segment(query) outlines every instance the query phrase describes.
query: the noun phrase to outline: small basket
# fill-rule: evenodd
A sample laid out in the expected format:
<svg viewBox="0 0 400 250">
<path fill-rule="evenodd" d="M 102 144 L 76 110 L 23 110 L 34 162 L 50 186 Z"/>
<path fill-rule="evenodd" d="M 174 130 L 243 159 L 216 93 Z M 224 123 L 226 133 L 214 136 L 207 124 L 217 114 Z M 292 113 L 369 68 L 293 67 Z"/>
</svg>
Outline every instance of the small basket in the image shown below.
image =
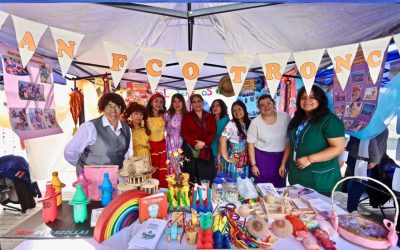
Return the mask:
<svg viewBox="0 0 400 250">
<path fill-rule="evenodd" d="M 397 220 L 399 213 L 399 208 L 397 199 L 394 193 L 386 185 L 379 181 L 369 177 L 359 176 L 350 176 L 343 179 L 336 183 L 332 191 L 331 198 L 331 204 L 332 208 L 330 216 L 331 216 L 331 222 L 333 226 L 343 238 L 357 245 L 370 249 L 386 249 L 397 245 L 398 237 L 395 229 L 396 229 Z M 334 192 L 340 183 L 351 179 L 361 179 L 375 182 L 383 186 L 393 197 L 396 211 L 395 214 L 394 223 L 386 219 L 383 220 L 383 226 L 364 217 L 350 214 L 346 214 L 337 216 L 334 206 Z M 351 221 L 358 224 L 358 227 L 346 227 L 344 222 Z M 364 231 L 364 233 L 374 234 L 372 235 L 362 235 L 360 231 Z"/>
</svg>

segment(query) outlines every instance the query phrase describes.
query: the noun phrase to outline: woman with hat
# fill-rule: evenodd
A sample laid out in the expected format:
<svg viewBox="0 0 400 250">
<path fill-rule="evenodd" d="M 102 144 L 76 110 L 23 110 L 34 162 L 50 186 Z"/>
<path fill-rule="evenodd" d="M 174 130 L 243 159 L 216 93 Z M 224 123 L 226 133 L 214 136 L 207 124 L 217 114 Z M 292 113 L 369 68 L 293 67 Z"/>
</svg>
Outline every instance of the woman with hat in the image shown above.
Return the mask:
<svg viewBox="0 0 400 250">
<path fill-rule="evenodd" d="M 210 146 L 216 135 L 216 122 L 214 116 L 202 109 L 204 102 L 202 96 L 198 94 L 195 94 L 190 97 L 190 100 L 192 111 L 188 112 L 183 115 L 181 130 L 181 135 L 184 141 L 182 148 L 186 157 L 189 158 L 189 162 L 186 162 L 184 166 L 184 171 L 190 173 L 190 182 L 200 184 L 200 180 L 210 180 L 210 184 L 214 178 L 216 173 L 214 165 L 214 160 L 212 156 Z"/>
<path fill-rule="evenodd" d="M 156 168 L 156 172 L 153 174 L 153 178 L 160 180 L 160 187 L 167 187 L 166 177 L 167 171 L 166 160 L 167 162 L 166 148 L 165 135 L 164 137 L 165 125 L 163 115 L 166 110 L 165 104 L 165 100 L 164 96 L 159 93 L 155 93 L 150 99 L 147 105 L 147 111 L 149 116 L 148 121 L 149 127 L 151 132 L 149 138 L 151 158 L 152 165 Z"/>
</svg>

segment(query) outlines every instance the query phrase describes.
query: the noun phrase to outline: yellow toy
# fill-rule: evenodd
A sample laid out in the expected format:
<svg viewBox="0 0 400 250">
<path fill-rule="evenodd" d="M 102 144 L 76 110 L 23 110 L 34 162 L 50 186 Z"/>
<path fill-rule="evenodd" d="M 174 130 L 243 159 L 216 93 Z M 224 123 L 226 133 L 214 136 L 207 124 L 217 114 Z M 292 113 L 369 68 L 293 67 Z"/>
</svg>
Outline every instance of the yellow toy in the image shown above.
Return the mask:
<svg viewBox="0 0 400 250">
<path fill-rule="evenodd" d="M 166 176 L 166 180 L 168 184 L 168 189 L 167 194 L 169 202 L 169 210 L 172 211 L 184 211 L 182 210 L 190 211 L 189 188 L 189 173 L 180 173 L 178 174 L 172 174 Z"/>
</svg>

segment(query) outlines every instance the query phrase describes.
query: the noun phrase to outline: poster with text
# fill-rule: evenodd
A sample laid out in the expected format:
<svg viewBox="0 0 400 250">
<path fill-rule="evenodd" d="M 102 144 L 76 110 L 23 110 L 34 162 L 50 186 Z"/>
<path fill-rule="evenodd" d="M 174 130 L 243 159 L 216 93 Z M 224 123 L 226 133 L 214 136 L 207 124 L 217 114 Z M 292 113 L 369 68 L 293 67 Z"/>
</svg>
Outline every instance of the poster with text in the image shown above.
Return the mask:
<svg viewBox="0 0 400 250">
<path fill-rule="evenodd" d="M 18 52 L 14 49 L 1 45 L 0 50 L 3 68 L 4 85 L 7 99 L 7 104 L 9 111 L 10 122 L 13 129 L 21 139 L 29 139 L 61 133 L 63 132 L 56 120 L 53 78 L 51 65 L 49 60 L 35 54 L 24 69 Z"/>
<path fill-rule="evenodd" d="M 334 75 L 333 82 L 333 93 L 334 113 L 343 121 L 346 131 L 358 132 L 365 128 L 369 123 L 376 109 L 379 93 L 380 84 L 382 77 L 382 69 L 376 84 L 373 83 L 369 74 L 367 62 L 365 60 L 361 48 L 359 47 L 354 61 L 351 68 L 351 72 L 345 89 L 343 90 L 338 81 L 336 75 Z M 383 60 L 386 61 L 386 53 Z"/>
</svg>

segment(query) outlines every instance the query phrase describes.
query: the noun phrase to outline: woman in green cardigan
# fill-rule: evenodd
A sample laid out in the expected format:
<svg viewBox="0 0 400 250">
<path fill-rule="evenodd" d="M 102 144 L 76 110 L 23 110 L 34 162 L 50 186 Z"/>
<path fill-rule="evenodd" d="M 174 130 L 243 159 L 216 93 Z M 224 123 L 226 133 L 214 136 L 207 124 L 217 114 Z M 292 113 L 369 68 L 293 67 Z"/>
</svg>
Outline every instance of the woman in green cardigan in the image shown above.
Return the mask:
<svg viewBox="0 0 400 250">
<path fill-rule="evenodd" d="M 314 85 L 308 96 L 304 87 L 299 90 L 296 102 L 297 109 L 288 127 L 288 135 L 290 143 L 290 150 L 288 176 L 290 185 L 297 184 L 311 188 L 321 193 L 329 194 L 332 190 L 333 186 L 341 179 L 340 169 L 337 157 L 343 152 L 345 147 L 344 126 L 341 120 L 334 114 L 329 111 L 327 97 L 322 89 Z M 280 167 L 279 171 L 282 176 L 285 174 L 285 169 Z"/>
</svg>

